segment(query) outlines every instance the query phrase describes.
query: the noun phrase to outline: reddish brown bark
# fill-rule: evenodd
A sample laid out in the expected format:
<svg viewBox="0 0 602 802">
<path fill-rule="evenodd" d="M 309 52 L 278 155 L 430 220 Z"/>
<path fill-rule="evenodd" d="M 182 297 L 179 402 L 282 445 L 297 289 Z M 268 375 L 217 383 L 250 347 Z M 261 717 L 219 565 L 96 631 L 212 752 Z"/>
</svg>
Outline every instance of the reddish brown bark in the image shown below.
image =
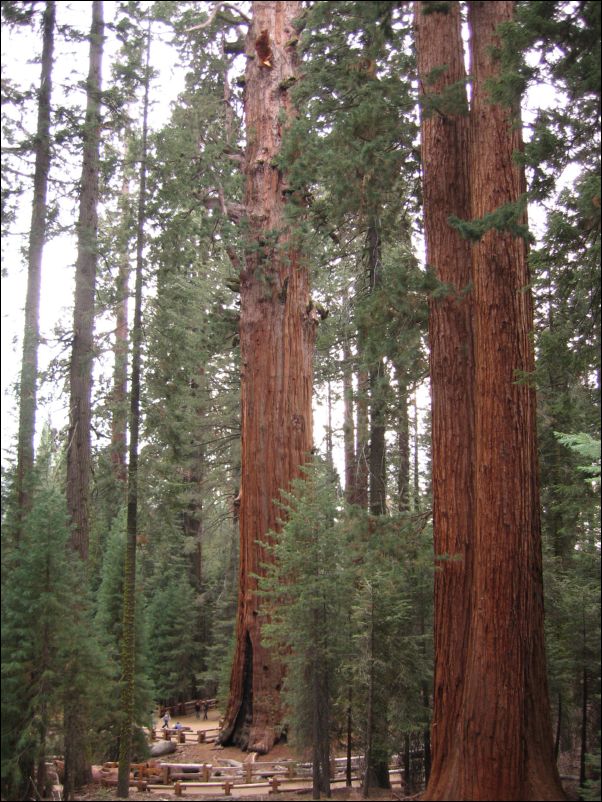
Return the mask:
<svg viewBox="0 0 602 802">
<path fill-rule="evenodd" d="M 93 18 L 90 37 L 90 59 L 87 83 L 87 103 L 84 132 L 83 159 L 78 227 L 78 251 L 76 265 L 73 340 L 70 365 L 70 413 L 67 452 L 67 504 L 72 523 L 71 545 L 83 559 L 87 559 L 89 543 L 89 488 L 91 472 L 91 396 L 94 349 L 93 343 L 97 250 L 99 171 L 101 70 L 104 30 L 102 1 L 92 3 Z"/>
<path fill-rule="evenodd" d="M 37 383 L 41 278 L 43 248 L 46 237 L 47 197 L 48 176 L 50 167 L 50 106 L 54 43 L 54 31 L 56 8 L 54 2 L 47 2 L 43 17 L 43 42 L 41 76 L 38 103 L 38 116 L 35 149 L 34 189 L 28 258 L 28 274 L 21 374 L 19 393 L 19 422 L 16 483 L 18 524 L 16 533 L 19 538 L 23 518 L 30 508 L 32 471 L 34 463 L 34 442 L 37 399 Z"/>
<path fill-rule="evenodd" d="M 470 218 L 468 167 L 468 126 L 467 105 L 453 109 L 431 109 L 427 96 L 421 122 L 424 211 L 427 261 L 441 283 L 447 285 L 447 294 L 431 299 L 429 321 L 432 415 L 432 472 L 434 547 L 436 566 L 434 593 L 434 643 L 435 655 L 432 736 L 433 761 L 426 799 L 446 799 L 450 756 L 453 752 L 456 735 L 452 724 L 461 716 L 462 691 L 470 610 L 473 514 L 474 363 L 471 313 L 472 301 L 468 288 L 471 280 L 471 247 L 448 223 L 449 215 L 454 214 L 464 219 Z M 429 3 L 415 3 L 415 19 L 418 65 L 422 94 L 441 96 L 430 100 L 442 107 L 445 88 L 465 80 L 459 2 L 449 3 L 447 12 L 422 13 Z"/>
<path fill-rule="evenodd" d="M 474 352 L 475 356 L 474 437 L 474 476 L 463 492 L 474 495 L 474 525 L 465 556 L 465 580 L 456 579 L 439 599 L 447 599 L 449 642 L 440 634 L 439 600 L 436 611 L 435 719 L 433 724 L 434 764 L 425 799 L 508 800 L 548 800 L 564 798 L 554 762 L 544 654 L 540 526 L 535 433 L 535 400 L 533 390 L 519 377 L 534 370 L 531 340 L 532 317 L 525 240 L 510 234 L 490 229 L 471 249 L 474 290 Z M 469 6 L 473 84 L 469 139 L 470 194 L 470 218 L 479 218 L 520 197 L 525 189 L 524 174 L 512 156 L 522 145 L 517 115 L 490 100 L 486 81 L 497 76 L 500 68 L 495 59 L 497 25 L 512 18 L 513 2 L 496 2 L 472 2 Z M 446 455 L 455 459 L 466 457 L 467 442 L 460 442 Z M 434 470 L 441 453 L 434 433 Z M 451 24 L 455 4 L 439 22 Z M 452 421 L 443 419 L 448 432 Z"/>
<path fill-rule="evenodd" d="M 293 113 L 288 88 L 298 72 L 293 21 L 301 12 L 301 2 L 253 2 L 253 19 L 246 42 L 247 64 L 245 98 L 245 119 L 248 140 L 245 161 L 246 187 L 245 201 L 250 240 L 240 284 L 241 296 L 240 337 L 241 348 L 242 420 L 239 601 L 236 642 L 228 705 L 220 738 L 222 743 L 236 743 L 250 750 L 267 753 L 279 736 L 282 669 L 260 640 L 263 618 L 255 575 L 263 574 L 262 564 L 271 559 L 268 551 L 257 542 L 266 540 L 269 532 L 278 528 L 279 509 L 274 501 L 300 472 L 300 466 L 307 460 L 312 444 L 312 359 L 315 334 L 314 311 L 310 304 L 308 271 L 285 213 L 288 194 L 284 175 L 275 163 L 280 151 L 284 122 Z"/>
<path fill-rule="evenodd" d="M 462 747 L 465 752 L 458 766 L 458 798 L 497 800 L 551 800 L 564 798 L 554 760 L 545 663 L 540 521 L 534 390 L 520 378 L 533 371 L 532 314 L 525 239 L 491 229 L 472 248 L 475 302 L 476 380 L 475 418 L 476 476 L 473 599 L 468 660 L 466 670 Z M 473 92 L 471 114 L 471 205 L 473 218 L 481 218 L 503 204 L 516 201 L 525 191 L 524 170 L 515 163 L 514 154 L 522 149 L 520 119 L 509 109 L 491 101 L 486 82 L 500 74 L 494 51 L 499 42 L 495 29 L 513 18 L 513 1 L 489 2 L 472 2 L 469 6 Z"/>
</svg>

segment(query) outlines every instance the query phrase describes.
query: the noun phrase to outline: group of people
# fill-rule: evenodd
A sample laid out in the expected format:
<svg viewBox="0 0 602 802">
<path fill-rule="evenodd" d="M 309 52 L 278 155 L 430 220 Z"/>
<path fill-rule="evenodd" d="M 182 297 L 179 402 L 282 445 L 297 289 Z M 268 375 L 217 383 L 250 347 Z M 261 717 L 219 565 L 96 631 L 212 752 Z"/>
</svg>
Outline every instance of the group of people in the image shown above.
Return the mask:
<svg viewBox="0 0 602 802">
<path fill-rule="evenodd" d="M 202 709 L 203 715 L 203 721 L 208 719 L 209 703 L 210 702 L 206 701 L 197 700 L 194 706 L 195 712 L 195 716 L 198 720 Z"/>
<path fill-rule="evenodd" d="M 194 705 L 195 715 L 197 719 L 201 719 L 201 711 L 203 714 L 203 720 L 208 720 L 209 702 L 205 700 L 197 700 Z M 162 729 L 166 729 L 169 728 L 171 716 L 169 708 L 166 708 L 162 717 Z M 174 726 L 175 731 L 183 728 L 183 726 L 178 720 Z"/>
</svg>

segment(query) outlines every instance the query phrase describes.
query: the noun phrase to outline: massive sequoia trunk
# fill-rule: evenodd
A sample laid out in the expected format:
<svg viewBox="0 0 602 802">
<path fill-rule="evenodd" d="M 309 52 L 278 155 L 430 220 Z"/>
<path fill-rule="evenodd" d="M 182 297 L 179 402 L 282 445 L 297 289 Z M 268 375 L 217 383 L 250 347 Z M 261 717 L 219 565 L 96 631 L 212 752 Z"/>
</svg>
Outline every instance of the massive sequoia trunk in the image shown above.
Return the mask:
<svg viewBox="0 0 602 802">
<path fill-rule="evenodd" d="M 475 303 L 476 380 L 475 413 L 476 472 L 473 597 L 469 654 L 466 669 L 463 736 L 464 756 L 458 766 L 459 798 L 497 800 L 550 800 L 563 798 L 554 759 L 545 663 L 539 495 L 536 444 L 535 393 L 525 376 L 533 372 L 532 314 L 525 238 L 508 233 L 490 229 L 472 248 Z M 513 156 L 522 149 L 520 123 L 510 109 L 492 102 L 487 82 L 500 74 L 495 56 L 497 26 L 512 19 L 514 2 L 472 2 L 469 6 L 473 92 L 471 115 L 471 206 L 473 218 L 481 218 L 504 204 L 516 202 L 525 191 L 524 171 Z"/>
<path fill-rule="evenodd" d="M 442 496 L 443 509 L 453 510 L 459 499 L 466 505 L 466 533 L 456 544 L 451 539 L 448 551 L 462 558 L 442 570 L 437 580 L 434 751 L 433 771 L 424 799 L 509 800 L 550 800 L 563 798 L 554 761 L 546 678 L 543 633 L 543 598 L 536 449 L 534 392 L 523 377 L 534 369 L 530 336 L 532 321 L 525 239 L 513 233 L 491 229 L 471 246 L 474 305 L 474 439 L 471 426 L 458 432 L 456 442 L 449 440 L 453 417 L 441 417 L 442 432 L 433 432 L 434 475 L 446 458 L 449 476 L 448 496 Z M 438 183 L 447 187 L 469 187 L 471 213 L 457 216 L 480 219 L 505 204 L 517 202 L 525 189 L 524 174 L 512 156 L 522 146 L 517 116 L 488 97 L 488 81 L 498 75 L 496 27 L 512 18 L 512 1 L 469 3 L 473 88 L 469 127 L 469 178 L 453 173 L 437 174 Z M 424 39 L 426 25 L 456 31 L 454 53 L 459 49 L 457 7 L 454 3 L 447 11 L 417 18 L 419 49 L 434 47 L 433 38 Z M 474 477 L 467 473 L 453 496 L 453 480 L 474 453 Z M 435 511 L 436 544 L 439 550 L 449 520 L 438 518 Z M 454 126 L 448 110 L 436 121 L 444 135 Z M 436 42 L 440 52 L 439 62 L 449 64 L 443 37 Z M 444 196 L 440 200 L 443 215 L 453 212 Z M 452 169 L 444 147 L 440 148 L 445 157 L 439 169 Z M 435 375 L 433 385 L 434 406 L 439 382 Z M 425 199 L 428 210 L 429 187 L 426 181 Z M 449 407 L 448 416 L 457 415 L 457 408 Z M 474 503 L 474 519 L 467 506 Z M 434 481 L 435 500 L 440 493 Z M 454 164 L 460 154 L 452 151 Z"/>
<path fill-rule="evenodd" d="M 30 489 L 34 459 L 34 442 L 37 399 L 37 380 L 42 256 L 46 233 L 48 175 L 50 167 L 50 104 L 54 43 L 55 3 L 48 1 L 43 18 L 43 42 L 41 75 L 38 102 L 38 115 L 35 151 L 34 191 L 28 257 L 28 275 L 21 375 L 19 397 L 19 420 L 16 489 L 18 506 L 17 538 L 19 537 L 23 518 L 30 508 L 31 496 Z"/>
<path fill-rule="evenodd" d="M 434 547 L 436 566 L 434 589 L 434 643 L 435 655 L 432 734 L 433 761 L 427 798 L 445 799 L 449 762 L 456 735 L 449 725 L 460 717 L 470 607 L 473 515 L 474 415 L 473 387 L 474 377 L 470 246 L 448 223 L 449 214 L 465 219 L 470 218 L 468 167 L 468 112 L 465 88 L 460 84 L 465 78 L 459 2 L 450 3 L 447 10 L 431 11 L 429 3 L 418 2 L 414 5 L 418 64 L 423 100 L 421 131 L 425 233 L 427 262 L 447 291 L 431 299 L 429 318 L 431 395 L 432 401 L 432 468 Z M 451 91 L 456 99 L 450 102 Z"/>
<path fill-rule="evenodd" d="M 101 72 L 104 33 L 103 4 L 95 0 L 92 5 L 92 24 L 90 36 L 90 58 L 87 82 L 87 104 L 84 131 L 83 160 L 78 225 L 78 249 L 76 265 L 73 340 L 70 365 L 70 400 L 67 457 L 67 504 L 72 523 L 71 545 L 83 559 L 87 559 L 89 544 L 89 488 L 91 472 L 91 396 L 94 349 L 93 341 L 97 253 L 100 130 Z"/>
<path fill-rule="evenodd" d="M 246 187 L 245 200 L 249 239 L 244 268 L 241 274 L 241 309 L 240 328 L 242 393 L 241 402 L 242 424 L 239 599 L 235 655 L 232 670 L 229 701 L 220 738 L 222 744 L 233 743 L 265 754 L 280 735 L 282 667 L 262 643 L 261 631 L 264 620 L 256 582 L 271 554 L 257 541 L 267 541 L 269 531 L 277 529 L 280 511 L 275 501 L 298 474 L 312 447 L 312 359 L 316 316 L 310 301 L 308 271 L 300 253 L 300 247 L 285 215 L 289 190 L 278 162 L 285 120 L 293 114 L 288 90 L 297 75 L 296 37 L 293 21 L 301 12 L 301 2 L 253 2 L 253 21 L 248 34 L 245 109 L 247 144 L 245 163 Z"/>
</svg>

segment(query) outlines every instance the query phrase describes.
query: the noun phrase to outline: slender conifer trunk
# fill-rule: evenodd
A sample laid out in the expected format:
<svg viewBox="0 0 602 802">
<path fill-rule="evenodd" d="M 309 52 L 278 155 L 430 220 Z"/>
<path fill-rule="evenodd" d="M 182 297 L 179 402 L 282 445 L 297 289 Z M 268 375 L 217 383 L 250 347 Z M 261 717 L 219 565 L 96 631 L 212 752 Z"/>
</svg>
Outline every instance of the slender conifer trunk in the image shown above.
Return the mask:
<svg viewBox="0 0 602 802">
<path fill-rule="evenodd" d="M 245 165 L 246 185 L 245 202 L 250 240 L 240 281 L 241 299 L 240 334 L 241 356 L 241 421 L 242 429 L 241 470 L 239 602 L 235 653 L 231 677 L 230 694 L 220 740 L 265 754 L 280 735 L 282 668 L 261 642 L 263 618 L 256 582 L 271 554 L 259 544 L 278 526 L 279 510 L 275 502 L 282 489 L 287 489 L 307 459 L 312 446 L 312 359 L 317 314 L 310 301 L 308 272 L 296 236 L 284 214 L 289 195 L 285 176 L 277 164 L 284 128 L 293 113 L 288 89 L 297 77 L 296 33 L 292 22 L 302 11 L 301 2 L 253 2 L 253 21 L 248 34 L 246 49 L 248 60 L 245 90 L 245 114 L 247 141 Z"/>
<path fill-rule="evenodd" d="M 92 3 L 89 69 L 87 81 L 87 103 L 84 127 L 82 172 L 77 230 L 78 247 L 75 276 L 73 340 L 70 365 L 70 400 L 67 451 L 67 504 L 71 522 L 70 546 L 83 561 L 87 561 L 89 546 L 89 487 L 91 476 L 91 394 L 94 351 L 93 344 L 97 248 L 99 169 L 101 86 L 101 72 L 104 38 L 103 3 L 97 0 Z M 65 760 L 64 797 L 70 800 L 73 790 L 91 781 L 91 768 L 88 747 L 88 720 L 85 712 L 78 703 L 77 696 L 66 698 L 63 714 L 65 736 L 64 753 Z"/>
<path fill-rule="evenodd" d="M 355 446 L 355 431 L 353 411 L 353 380 L 352 355 L 348 335 L 347 332 L 343 344 L 343 385 L 344 419 L 343 428 L 344 450 L 345 492 L 345 497 L 348 503 L 353 503 L 355 494 L 355 467 L 356 463 Z"/>
<path fill-rule="evenodd" d="M 397 438 L 399 455 L 399 461 L 397 477 L 397 489 L 398 493 L 397 508 L 401 513 L 409 510 L 410 486 L 410 458 L 409 425 L 408 404 L 409 398 L 406 372 L 403 366 L 397 366 L 395 370 L 398 388 L 397 398 L 398 418 Z"/>
<path fill-rule="evenodd" d="M 356 434 L 354 492 L 353 503 L 367 510 L 369 502 L 369 412 L 368 403 L 370 379 L 368 371 L 360 365 L 357 370 L 357 385 L 358 389 L 355 407 L 356 417 L 356 425 L 355 430 Z M 358 333 L 358 361 L 361 361 L 363 348 L 362 347 L 362 337 Z"/>
<path fill-rule="evenodd" d="M 111 462 L 115 479 L 118 485 L 127 486 L 127 376 L 129 341 L 128 309 L 130 264 L 129 255 L 129 238 L 128 234 L 129 220 L 128 210 L 130 191 L 129 168 L 126 162 L 128 149 L 129 131 L 125 137 L 125 148 L 124 171 L 120 202 L 121 219 L 120 224 L 119 260 L 116 287 L 117 298 L 114 355 L 111 431 Z"/>
<path fill-rule="evenodd" d="M 70 366 L 70 399 L 67 456 L 67 504 L 72 523 L 71 545 L 83 560 L 87 560 L 89 544 L 89 487 L 91 475 L 91 398 L 94 345 L 93 341 L 97 255 L 100 132 L 101 124 L 101 71 L 104 37 L 103 3 L 96 0 L 92 4 L 92 24 L 90 36 L 90 58 L 87 82 L 87 104 L 85 120 L 80 202 L 77 230 L 78 236 L 78 250 L 76 263 L 73 338 Z"/>
<path fill-rule="evenodd" d="M 140 423 L 140 404 L 142 357 L 142 299 L 146 210 L 146 199 L 150 71 L 151 21 L 149 16 L 147 34 L 142 129 L 140 177 L 137 218 L 135 285 L 134 296 L 134 316 L 132 334 L 132 356 L 130 402 L 130 431 L 127 496 L 127 530 L 124 575 L 123 604 L 123 621 L 121 649 L 121 685 L 120 704 L 121 720 L 119 746 L 118 796 L 128 799 L 135 706 L 136 644 L 135 640 L 136 598 L 136 552 L 138 521 L 138 458 Z"/>
<path fill-rule="evenodd" d="M 50 111 L 54 42 L 55 2 L 48 0 L 43 17 L 43 38 L 41 76 L 38 98 L 38 115 L 35 148 L 34 190 L 28 256 L 28 274 L 21 374 L 19 394 L 19 418 L 16 484 L 18 520 L 17 525 L 17 538 L 19 538 L 23 519 L 31 505 L 31 483 L 34 460 L 34 442 L 37 399 L 37 383 L 42 256 L 46 235 L 47 205 L 47 189 L 50 164 Z"/>
<path fill-rule="evenodd" d="M 371 362 L 369 369 L 370 407 L 369 487 L 369 510 L 374 515 L 387 514 L 386 494 L 386 448 L 385 391 L 386 377 L 384 361 L 381 357 Z M 380 223 L 377 212 L 370 220 L 367 236 L 367 251 L 368 269 L 371 293 L 376 292 L 382 283 L 382 265 Z"/>
</svg>

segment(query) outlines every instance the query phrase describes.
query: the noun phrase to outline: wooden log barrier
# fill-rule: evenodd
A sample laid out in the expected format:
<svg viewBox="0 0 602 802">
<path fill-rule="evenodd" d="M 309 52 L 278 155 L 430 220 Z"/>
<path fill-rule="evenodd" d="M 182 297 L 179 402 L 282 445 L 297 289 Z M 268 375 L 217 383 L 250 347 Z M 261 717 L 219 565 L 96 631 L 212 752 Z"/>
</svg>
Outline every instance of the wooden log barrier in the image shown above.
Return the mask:
<svg viewBox="0 0 602 802">
<path fill-rule="evenodd" d="M 211 767 L 207 765 L 203 765 L 202 772 L 202 781 L 207 784 L 210 780 L 211 772 Z"/>
<path fill-rule="evenodd" d="M 287 777 L 290 779 L 294 779 L 294 778 L 296 774 L 296 764 L 293 760 L 291 762 L 287 764 Z"/>
<path fill-rule="evenodd" d="M 200 743 L 205 743 L 206 739 L 206 734 L 204 730 L 197 730 L 197 742 Z"/>
<path fill-rule="evenodd" d="M 184 790 L 180 781 L 179 780 L 175 782 L 174 787 L 174 792 L 176 796 L 182 796 Z"/>
<path fill-rule="evenodd" d="M 168 729 L 166 728 L 167 729 L 163 729 L 163 739 L 167 741 L 167 740 L 171 740 L 170 733 Z"/>
<path fill-rule="evenodd" d="M 223 785 L 222 787 L 224 791 L 225 796 L 230 796 L 231 794 L 231 790 L 233 786 L 233 783 L 229 781 L 226 781 Z"/>
<path fill-rule="evenodd" d="M 178 742 L 181 744 L 186 743 L 186 735 L 184 731 L 179 731 L 178 736 Z"/>
<path fill-rule="evenodd" d="M 274 775 L 270 781 L 270 786 L 271 788 L 270 793 L 277 793 L 280 785 L 280 780 L 278 780 Z"/>
</svg>

